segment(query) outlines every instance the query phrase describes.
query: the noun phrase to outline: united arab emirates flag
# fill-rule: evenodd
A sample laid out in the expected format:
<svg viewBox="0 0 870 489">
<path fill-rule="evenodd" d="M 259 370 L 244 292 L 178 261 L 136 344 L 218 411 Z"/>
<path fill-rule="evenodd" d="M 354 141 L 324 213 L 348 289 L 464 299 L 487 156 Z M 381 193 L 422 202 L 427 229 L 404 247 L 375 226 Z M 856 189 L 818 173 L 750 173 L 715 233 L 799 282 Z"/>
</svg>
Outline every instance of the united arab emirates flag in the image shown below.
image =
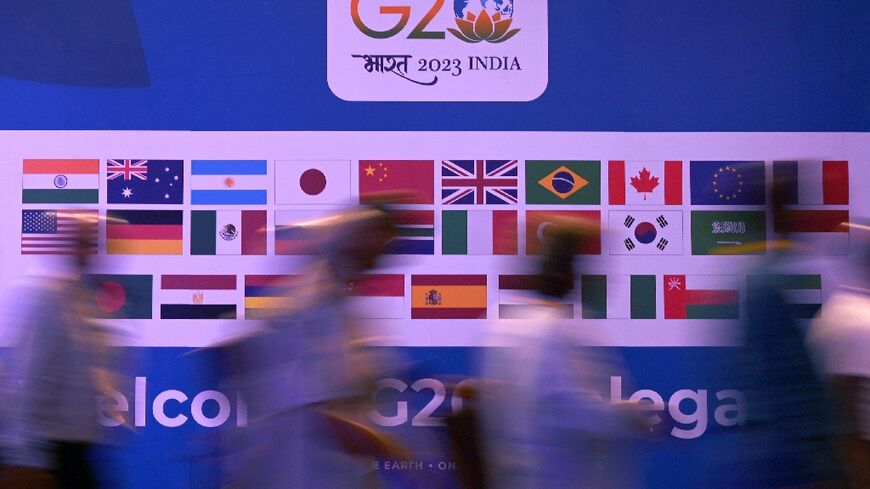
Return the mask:
<svg viewBox="0 0 870 489">
<path fill-rule="evenodd" d="M 821 275 L 805 274 L 782 274 L 768 277 L 753 275 L 747 277 L 748 289 L 750 293 L 765 282 L 776 289 L 781 293 L 789 313 L 791 317 L 801 319 L 812 319 L 819 311 L 822 305 L 822 280 Z"/>
</svg>

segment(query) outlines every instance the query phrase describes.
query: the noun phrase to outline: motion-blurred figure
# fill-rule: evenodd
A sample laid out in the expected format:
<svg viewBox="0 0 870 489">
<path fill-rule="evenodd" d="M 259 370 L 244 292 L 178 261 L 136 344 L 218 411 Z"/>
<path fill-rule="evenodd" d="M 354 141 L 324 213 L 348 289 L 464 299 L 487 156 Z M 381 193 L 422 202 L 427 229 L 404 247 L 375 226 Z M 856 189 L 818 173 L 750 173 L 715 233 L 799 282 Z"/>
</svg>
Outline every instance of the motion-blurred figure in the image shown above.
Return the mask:
<svg viewBox="0 0 870 489">
<path fill-rule="evenodd" d="M 78 231 L 71 262 L 67 268 L 16 292 L 18 341 L 7 366 L 6 391 L 2 400 L 7 420 L 2 459 L 8 467 L 2 487 L 34 487 L 93 488 L 98 486 L 90 451 L 100 438 L 97 416 L 98 395 L 110 391 L 109 373 L 104 369 L 108 332 L 96 323 L 90 305 L 92 296 L 82 277 L 89 268 L 96 245 L 96 227 L 92 217 L 82 217 L 77 224 Z"/>
<path fill-rule="evenodd" d="M 390 443 L 367 425 L 364 415 L 371 403 L 375 374 L 352 324 L 348 319 L 345 297 L 348 286 L 364 272 L 373 268 L 384 247 L 394 234 L 386 213 L 376 210 L 356 210 L 313 223 L 328 235 L 321 256 L 290 284 L 285 311 L 268 321 L 264 331 L 229 346 L 234 380 L 247 400 L 249 422 L 241 452 L 230 456 L 227 463 L 228 486 L 258 489 L 283 488 L 362 488 L 369 471 L 371 455 L 390 451 Z"/>
<path fill-rule="evenodd" d="M 731 487 L 766 488 L 818 487 L 824 484 L 834 484 L 840 477 L 834 455 L 832 442 L 835 429 L 831 414 L 827 387 L 815 370 L 805 343 L 805 324 L 816 311 L 789 302 L 790 290 L 800 287 L 800 275 L 792 275 L 797 257 L 793 251 L 795 245 L 786 232 L 768 245 L 767 255 L 759 268 L 749 274 L 747 307 L 742 331 L 745 345 L 735 356 L 737 363 L 726 369 L 737 376 L 735 383 L 747 397 L 747 420 L 741 431 L 740 447 L 727 454 L 710 454 L 712 458 L 732 469 L 727 475 L 735 479 Z M 773 181 L 769 210 L 775 222 L 784 222 L 791 218 L 785 204 L 792 201 L 787 182 Z"/>
<path fill-rule="evenodd" d="M 567 296 L 576 282 L 575 253 L 582 235 L 578 230 L 565 224 L 548 228 L 547 245 L 536 281 L 536 294 L 528 297 L 517 316 L 526 319 L 521 321 L 499 321 L 494 327 L 484 359 L 484 383 L 481 389 L 487 487 L 502 489 L 625 488 L 635 487 L 632 464 L 620 456 L 621 444 L 639 423 L 633 422 L 634 414 L 629 405 L 611 405 L 607 392 L 609 376 L 617 371 L 618 362 L 580 340 L 578 323 L 565 321 Z"/>
<path fill-rule="evenodd" d="M 810 343 L 817 351 L 821 369 L 831 384 L 835 407 L 841 425 L 837 448 L 845 467 L 850 488 L 870 488 L 870 228 L 863 225 L 851 225 L 853 240 L 860 243 L 856 257 L 851 260 L 853 276 L 836 291 L 824 305 L 820 314 L 813 323 L 809 337 Z"/>
</svg>

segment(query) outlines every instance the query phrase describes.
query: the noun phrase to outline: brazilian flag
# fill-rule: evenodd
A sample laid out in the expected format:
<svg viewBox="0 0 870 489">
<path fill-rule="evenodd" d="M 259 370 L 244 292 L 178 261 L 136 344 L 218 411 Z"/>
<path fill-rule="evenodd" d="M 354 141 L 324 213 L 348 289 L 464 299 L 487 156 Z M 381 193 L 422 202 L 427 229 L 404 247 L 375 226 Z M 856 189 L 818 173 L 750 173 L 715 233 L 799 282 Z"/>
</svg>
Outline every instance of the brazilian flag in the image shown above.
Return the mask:
<svg viewBox="0 0 870 489">
<path fill-rule="evenodd" d="M 601 192 L 600 161 L 550 161 L 528 160 L 525 167 L 526 187 L 526 204 L 564 204 L 599 205 Z"/>
</svg>

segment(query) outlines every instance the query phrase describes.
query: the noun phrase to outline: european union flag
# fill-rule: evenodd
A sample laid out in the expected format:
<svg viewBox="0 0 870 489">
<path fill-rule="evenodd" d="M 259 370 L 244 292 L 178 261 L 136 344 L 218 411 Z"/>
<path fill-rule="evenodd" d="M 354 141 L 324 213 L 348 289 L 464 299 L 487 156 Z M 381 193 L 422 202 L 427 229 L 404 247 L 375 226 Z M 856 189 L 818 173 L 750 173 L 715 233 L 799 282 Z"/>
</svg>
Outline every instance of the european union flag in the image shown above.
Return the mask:
<svg viewBox="0 0 870 489">
<path fill-rule="evenodd" d="M 183 160 L 109 159 L 107 163 L 107 187 L 108 203 L 123 204 L 183 204 Z"/>
<path fill-rule="evenodd" d="M 765 205 L 765 174 L 763 161 L 690 161 L 691 203 L 695 205 Z"/>
</svg>

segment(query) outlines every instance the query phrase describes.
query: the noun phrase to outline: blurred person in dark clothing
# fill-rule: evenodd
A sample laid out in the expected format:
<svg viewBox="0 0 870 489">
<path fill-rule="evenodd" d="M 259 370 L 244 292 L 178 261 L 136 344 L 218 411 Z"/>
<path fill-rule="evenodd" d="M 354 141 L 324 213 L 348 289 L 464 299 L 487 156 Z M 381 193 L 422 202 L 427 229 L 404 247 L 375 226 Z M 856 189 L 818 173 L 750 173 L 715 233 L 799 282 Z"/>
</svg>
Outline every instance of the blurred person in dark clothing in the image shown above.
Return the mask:
<svg viewBox="0 0 870 489">
<path fill-rule="evenodd" d="M 831 384 L 835 411 L 841 424 L 837 441 L 838 453 L 843 461 L 850 488 L 870 488 L 870 226 L 852 223 L 851 227 L 853 246 L 857 251 L 855 258 L 849 259 L 852 275 L 829 299 L 823 306 L 820 315 L 814 320 L 809 337 L 810 344 L 817 352 L 820 369 Z"/>
<path fill-rule="evenodd" d="M 805 342 L 808 312 L 790 304 L 788 298 L 796 256 L 793 252 L 795 245 L 786 233 L 766 244 L 767 255 L 761 265 L 749 275 L 746 309 L 742 327 L 744 345 L 734 356 L 735 363 L 727 366 L 725 375 L 735 375 L 734 383 L 746 396 L 747 419 L 741 430 L 739 443 L 728 453 L 710 453 L 719 470 L 731 469 L 726 474 L 733 487 L 757 488 L 837 487 L 842 477 L 834 455 L 832 442 L 836 427 L 831 413 L 828 387 L 816 372 Z M 770 211 L 774 220 L 782 222 L 790 218 L 784 203 L 794 201 L 787 193 L 792 186 L 779 180 L 772 183 Z"/>
</svg>

